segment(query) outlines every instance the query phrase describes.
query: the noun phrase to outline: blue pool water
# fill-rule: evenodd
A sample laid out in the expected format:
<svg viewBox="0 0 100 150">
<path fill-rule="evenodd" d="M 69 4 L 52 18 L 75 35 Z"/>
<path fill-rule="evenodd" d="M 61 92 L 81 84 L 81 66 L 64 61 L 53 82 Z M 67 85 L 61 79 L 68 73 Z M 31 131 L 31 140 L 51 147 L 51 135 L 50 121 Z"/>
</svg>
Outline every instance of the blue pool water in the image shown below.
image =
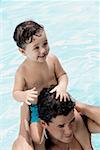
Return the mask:
<svg viewBox="0 0 100 150">
<path fill-rule="evenodd" d="M 12 37 L 14 29 L 16 25 L 25 20 L 33 19 L 39 23 L 44 25 L 46 30 L 51 50 L 51 52 L 55 53 L 61 61 L 61 62 L 69 76 L 69 82 L 68 91 L 77 99 L 82 102 L 95 105 L 100 105 L 100 93 L 97 91 L 100 91 L 100 78 L 99 45 L 99 1 L 95 0 L 83 0 L 85 1 L 77 0 L 50 0 L 52 1 L 47 0 L 41 1 L 43 0 L 26 0 L 28 1 L 23 0 L 21 1 L 17 0 L 13 1 L 9 0 L 0 0 L 0 27 L 0 61 L 0 150 L 11 150 L 11 146 L 18 133 L 20 118 L 20 108 L 21 104 L 17 102 L 13 99 L 11 94 L 13 85 L 14 78 L 16 70 L 23 60 L 24 59 L 18 51 L 18 49 L 14 42 Z M 95 150 L 100 150 L 100 135 L 95 133 L 92 137 L 93 146 Z"/>
</svg>

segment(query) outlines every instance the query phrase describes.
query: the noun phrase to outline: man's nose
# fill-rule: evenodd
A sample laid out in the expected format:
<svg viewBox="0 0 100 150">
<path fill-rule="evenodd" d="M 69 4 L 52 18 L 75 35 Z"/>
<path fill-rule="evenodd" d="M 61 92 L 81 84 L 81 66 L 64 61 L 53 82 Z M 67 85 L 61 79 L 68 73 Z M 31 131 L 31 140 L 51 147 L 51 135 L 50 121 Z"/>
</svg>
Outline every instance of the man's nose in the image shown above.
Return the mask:
<svg viewBox="0 0 100 150">
<path fill-rule="evenodd" d="M 64 128 L 64 133 L 68 136 L 70 136 L 72 133 L 72 128 L 71 130 L 70 126 L 68 126 Z"/>
</svg>

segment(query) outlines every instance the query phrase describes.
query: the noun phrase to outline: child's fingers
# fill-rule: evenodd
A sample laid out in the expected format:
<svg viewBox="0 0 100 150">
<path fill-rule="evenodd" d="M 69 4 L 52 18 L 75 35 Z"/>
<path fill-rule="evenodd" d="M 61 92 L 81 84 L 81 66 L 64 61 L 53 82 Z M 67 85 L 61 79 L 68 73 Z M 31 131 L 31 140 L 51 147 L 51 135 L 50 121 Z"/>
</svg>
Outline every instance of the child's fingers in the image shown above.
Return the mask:
<svg viewBox="0 0 100 150">
<path fill-rule="evenodd" d="M 52 93 L 56 91 L 56 88 L 55 88 L 51 90 L 50 93 Z"/>
<path fill-rule="evenodd" d="M 36 87 L 34 87 L 30 90 L 36 90 Z"/>
<path fill-rule="evenodd" d="M 35 91 L 37 89 L 35 87 L 29 90 L 30 91 Z"/>
<path fill-rule="evenodd" d="M 36 89 L 36 87 L 33 88 L 29 91 L 34 92 L 38 92 Z"/>
<path fill-rule="evenodd" d="M 68 101 L 66 100 L 70 101 L 70 100 L 69 96 L 66 92 L 64 96 L 64 101 Z"/>
<path fill-rule="evenodd" d="M 36 91 L 32 90 L 30 90 L 29 93 L 36 94 L 38 95 L 38 91 L 34 90 Z"/>
<path fill-rule="evenodd" d="M 27 100 L 30 101 L 34 101 L 34 98 L 30 97 L 28 97 Z"/>
<path fill-rule="evenodd" d="M 30 91 L 30 93 L 34 94 L 38 94 L 38 91 Z"/>
<path fill-rule="evenodd" d="M 27 95 L 32 98 L 37 98 L 39 96 L 37 95 L 31 94 Z"/>
<path fill-rule="evenodd" d="M 60 101 L 62 101 L 64 96 L 61 94 L 60 97 Z"/>
<path fill-rule="evenodd" d="M 64 94 L 60 94 L 60 101 L 64 100 L 65 103 L 68 99 L 69 101 L 69 98 L 67 94 L 65 92 Z"/>
<path fill-rule="evenodd" d="M 28 105 L 30 105 L 32 104 L 28 101 L 26 101 L 27 106 Z"/>
<path fill-rule="evenodd" d="M 30 94 L 28 94 L 26 99 L 26 103 L 29 105 L 34 104 L 32 103 L 37 103 L 37 99 L 38 95 Z"/>
<path fill-rule="evenodd" d="M 66 97 L 67 99 L 67 95 L 65 93 L 64 98 L 65 103 L 67 101 Z"/>
<path fill-rule="evenodd" d="M 68 94 L 66 94 L 66 96 L 68 99 L 69 102 L 70 100 L 70 98 Z"/>
<path fill-rule="evenodd" d="M 58 98 L 60 94 L 57 92 L 56 93 L 56 100 Z"/>
</svg>

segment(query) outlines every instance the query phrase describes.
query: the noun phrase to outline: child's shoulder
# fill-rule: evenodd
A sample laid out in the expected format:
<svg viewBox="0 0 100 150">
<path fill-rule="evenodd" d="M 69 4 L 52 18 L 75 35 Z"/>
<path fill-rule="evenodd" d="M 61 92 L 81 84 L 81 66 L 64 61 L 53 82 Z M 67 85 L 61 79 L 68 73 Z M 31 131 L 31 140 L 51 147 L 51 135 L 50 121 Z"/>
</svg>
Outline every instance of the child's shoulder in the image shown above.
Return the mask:
<svg viewBox="0 0 100 150">
<path fill-rule="evenodd" d="M 23 64 L 19 64 L 21 65 L 17 68 L 16 73 L 16 74 L 23 75 L 25 71 L 25 62 L 21 63 Z"/>
<path fill-rule="evenodd" d="M 54 60 L 58 59 L 57 56 L 52 53 L 49 53 L 48 55 L 48 59 L 50 59 Z"/>
</svg>

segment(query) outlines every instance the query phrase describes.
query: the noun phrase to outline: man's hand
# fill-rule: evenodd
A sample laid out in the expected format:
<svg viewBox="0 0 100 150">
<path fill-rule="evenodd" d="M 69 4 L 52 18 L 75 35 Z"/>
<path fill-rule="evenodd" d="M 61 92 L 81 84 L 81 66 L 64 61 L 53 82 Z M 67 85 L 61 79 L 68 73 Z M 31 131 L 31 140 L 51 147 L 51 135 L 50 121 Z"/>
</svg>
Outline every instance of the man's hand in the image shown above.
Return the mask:
<svg viewBox="0 0 100 150">
<path fill-rule="evenodd" d="M 77 101 L 76 100 L 75 107 L 78 112 L 82 112 L 82 108 L 86 105 L 82 103 L 81 103 Z"/>
<path fill-rule="evenodd" d="M 25 93 L 25 101 L 24 102 L 29 105 L 33 104 L 32 103 L 36 104 L 37 102 L 38 92 L 35 87 L 30 90 L 26 90 Z"/>
<path fill-rule="evenodd" d="M 69 97 L 66 91 L 59 85 L 58 85 L 49 92 L 51 93 L 56 92 L 56 100 L 60 95 L 60 101 L 62 101 L 64 97 L 64 102 L 65 100 L 66 102 L 66 97 L 69 101 Z"/>
</svg>

